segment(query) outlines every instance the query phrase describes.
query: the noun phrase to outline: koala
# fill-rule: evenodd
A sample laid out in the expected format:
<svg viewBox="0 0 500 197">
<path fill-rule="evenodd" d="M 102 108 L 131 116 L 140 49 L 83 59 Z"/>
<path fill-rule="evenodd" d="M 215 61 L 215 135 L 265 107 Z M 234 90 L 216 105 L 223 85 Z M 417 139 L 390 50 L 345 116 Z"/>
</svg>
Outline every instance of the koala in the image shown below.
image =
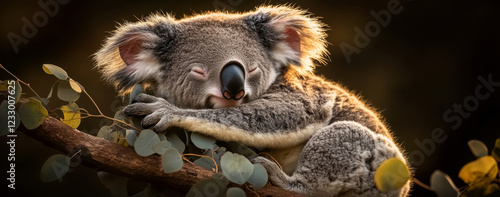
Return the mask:
<svg viewBox="0 0 500 197">
<path fill-rule="evenodd" d="M 374 182 L 374 174 L 378 166 L 387 159 L 396 157 L 406 162 L 405 157 L 379 115 L 356 96 L 335 83 L 313 74 L 315 62 L 323 63 L 326 54 L 325 25 L 304 11 L 290 6 L 261 6 L 250 12 L 238 13 L 209 12 L 179 19 L 167 14 L 154 14 L 137 22 L 123 24 L 107 38 L 104 45 L 95 55 L 96 64 L 106 80 L 114 85 L 120 93 L 126 94 L 134 84 L 146 84 L 154 90 L 154 96 L 143 94 L 137 96 L 134 103 L 127 106 L 124 111 L 126 115 L 144 117 L 141 125 L 159 132 L 173 126 L 210 136 L 222 141 L 235 141 L 251 147 L 266 150 L 275 158 L 282 168 L 270 160 L 261 156 L 251 159 L 253 163 L 260 163 L 268 170 L 270 183 L 283 188 L 312 196 L 407 196 L 411 183 L 396 191 L 382 192 L 377 189 Z"/>
</svg>

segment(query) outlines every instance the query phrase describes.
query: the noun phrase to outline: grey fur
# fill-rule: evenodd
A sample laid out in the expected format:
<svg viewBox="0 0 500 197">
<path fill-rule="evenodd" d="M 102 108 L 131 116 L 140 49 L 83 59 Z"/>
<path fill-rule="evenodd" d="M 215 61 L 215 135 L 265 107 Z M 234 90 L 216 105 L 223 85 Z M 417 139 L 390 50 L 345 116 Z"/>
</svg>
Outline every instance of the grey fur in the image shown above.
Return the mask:
<svg viewBox="0 0 500 197">
<path fill-rule="evenodd" d="M 237 141 L 252 147 L 268 149 L 283 167 L 284 172 L 274 163 L 262 157 L 254 158 L 253 162 L 263 164 L 269 172 L 271 182 L 281 187 L 313 196 L 407 196 L 410 186 L 409 182 L 401 190 L 385 193 L 376 189 L 373 179 L 374 172 L 380 163 L 392 157 L 405 159 L 379 115 L 362 103 L 357 97 L 335 84 L 312 74 L 313 60 L 321 61 L 325 51 L 325 37 L 323 25 L 303 11 L 285 6 L 259 7 L 255 12 L 239 14 L 208 13 L 180 20 L 176 20 L 169 16 L 156 15 L 136 23 L 128 23 L 120 27 L 96 55 L 97 64 L 107 80 L 113 83 L 124 93 L 134 83 L 149 83 L 156 91 L 157 97 L 141 94 L 125 109 L 125 113 L 132 116 L 145 116 L 142 123 L 146 127 L 152 127 L 156 131 L 162 131 L 171 126 L 176 126 L 215 137 L 224 141 Z M 248 93 L 238 106 L 216 109 L 210 99 L 214 96 L 206 90 L 219 87 L 218 75 L 223 66 L 230 61 L 239 61 L 245 69 Z M 120 57 L 119 48 L 128 43 L 131 35 L 139 36 L 142 55 L 138 55 L 126 64 Z M 286 36 L 300 35 L 300 51 L 295 51 L 292 42 Z M 203 68 L 207 76 L 194 78 L 191 68 Z M 256 65 L 259 72 L 249 73 Z"/>
</svg>

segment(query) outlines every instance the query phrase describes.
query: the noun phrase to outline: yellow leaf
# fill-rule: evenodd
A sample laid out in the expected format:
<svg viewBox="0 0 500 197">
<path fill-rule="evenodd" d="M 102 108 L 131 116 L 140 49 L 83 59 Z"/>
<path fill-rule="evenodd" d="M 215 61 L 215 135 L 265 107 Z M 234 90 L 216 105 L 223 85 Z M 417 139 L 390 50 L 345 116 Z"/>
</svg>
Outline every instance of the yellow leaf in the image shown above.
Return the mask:
<svg viewBox="0 0 500 197">
<path fill-rule="evenodd" d="M 380 191 L 385 192 L 396 190 L 400 189 L 407 183 L 411 176 L 408 168 L 402 160 L 398 158 L 390 158 L 382 163 L 377 169 L 374 176 L 374 180 L 377 187 Z"/>
<path fill-rule="evenodd" d="M 119 144 L 124 145 L 122 146 L 128 147 L 129 145 L 126 139 L 127 138 L 119 138 L 118 143 Z"/>
<path fill-rule="evenodd" d="M 81 117 L 80 113 L 79 108 L 75 103 L 71 103 L 67 105 L 63 105 L 61 108 L 62 113 L 63 111 L 64 119 L 61 118 L 61 121 L 69 126 L 73 128 L 77 128 L 81 122 Z"/>
<path fill-rule="evenodd" d="M 498 172 L 498 168 L 497 164 L 495 160 L 492 156 L 484 156 L 466 164 L 467 165 L 463 166 L 459 173 L 459 178 L 460 178 L 466 183 L 470 185 L 474 183 L 483 180 L 486 178 L 492 180 L 488 182 L 488 183 L 495 179 L 496 176 Z"/>
<path fill-rule="evenodd" d="M 79 93 L 83 92 L 82 91 L 82 90 L 78 82 L 77 82 L 72 79 L 69 80 L 70 86 L 74 91 L 75 91 Z"/>
<path fill-rule="evenodd" d="M 7 80 L 3 81 L 0 81 L 0 91 L 7 91 Z"/>
<path fill-rule="evenodd" d="M 500 138 L 498 138 L 497 140 L 496 138 L 495 146 L 492 151 L 491 155 L 499 162 L 500 162 Z"/>
</svg>

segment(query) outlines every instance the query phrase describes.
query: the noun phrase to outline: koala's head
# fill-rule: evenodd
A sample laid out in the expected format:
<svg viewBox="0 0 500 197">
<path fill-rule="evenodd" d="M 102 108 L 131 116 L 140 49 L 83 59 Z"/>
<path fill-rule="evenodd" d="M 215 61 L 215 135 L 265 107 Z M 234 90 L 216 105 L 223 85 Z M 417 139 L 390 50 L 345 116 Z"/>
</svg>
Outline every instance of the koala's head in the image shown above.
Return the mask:
<svg viewBox="0 0 500 197">
<path fill-rule="evenodd" d="M 95 54 L 95 59 L 106 80 L 114 84 L 117 89 L 124 93 L 134 85 L 139 83 L 152 85 L 156 95 L 162 97 L 176 106 L 187 108 L 214 108 L 235 106 L 243 102 L 249 102 L 259 97 L 266 91 L 279 75 L 289 72 L 300 74 L 308 74 L 313 68 L 313 60 L 321 61 L 325 52 L 325 34 L 321 24 L 314 18 L 310 17 L 303 11 L 285 6 L 261 7 L 255 11 L 241 14 L 209 13 L 177 20 L 168 15 L 153 15 L 139 22 L 122 24 L 106 41 L 102 49 Z"/>
</svg>

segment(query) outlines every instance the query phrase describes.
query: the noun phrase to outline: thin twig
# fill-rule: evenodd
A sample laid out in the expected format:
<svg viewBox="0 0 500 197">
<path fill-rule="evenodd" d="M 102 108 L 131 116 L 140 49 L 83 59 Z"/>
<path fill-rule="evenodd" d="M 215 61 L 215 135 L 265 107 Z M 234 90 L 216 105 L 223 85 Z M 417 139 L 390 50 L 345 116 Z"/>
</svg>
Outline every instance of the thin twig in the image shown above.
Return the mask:
<svg viewBox="0 0 500 197">
<path fill-rule="evenodd" d="M 184 157 L 185 156 L 195 156 L 202 157 L 206 157 L 210 159 L 211 159 L 214 164 L 216 168 L 215 169 L 216 172 L 218 172 L 218 166 L 216 162 L 212 157 L 204 155 L 194 154 L 190 153 L 186 153 L 181 155 Z"/>
<path fill-rule="evenodd" d="M 431 187 L 423 183 L 417 179 L 415 178 L 411 179 L 413 180 L 413 182 L 421 187 L 430 191 L 434 191 Z"/>
<path fill-rule="evenodd" d="M 18 81 L 22 83 L 28 87 L 40 100 L 42 102 L 43 102 L 47 107 L 48 103 L 45 103 L 40 95 L 32 88 L 30 84 L 25 82 L 21 80 L 16 76 L 9 71 L 1 64 L 0 63 L 0 68 L 4 70 Z"/>
</svg>

